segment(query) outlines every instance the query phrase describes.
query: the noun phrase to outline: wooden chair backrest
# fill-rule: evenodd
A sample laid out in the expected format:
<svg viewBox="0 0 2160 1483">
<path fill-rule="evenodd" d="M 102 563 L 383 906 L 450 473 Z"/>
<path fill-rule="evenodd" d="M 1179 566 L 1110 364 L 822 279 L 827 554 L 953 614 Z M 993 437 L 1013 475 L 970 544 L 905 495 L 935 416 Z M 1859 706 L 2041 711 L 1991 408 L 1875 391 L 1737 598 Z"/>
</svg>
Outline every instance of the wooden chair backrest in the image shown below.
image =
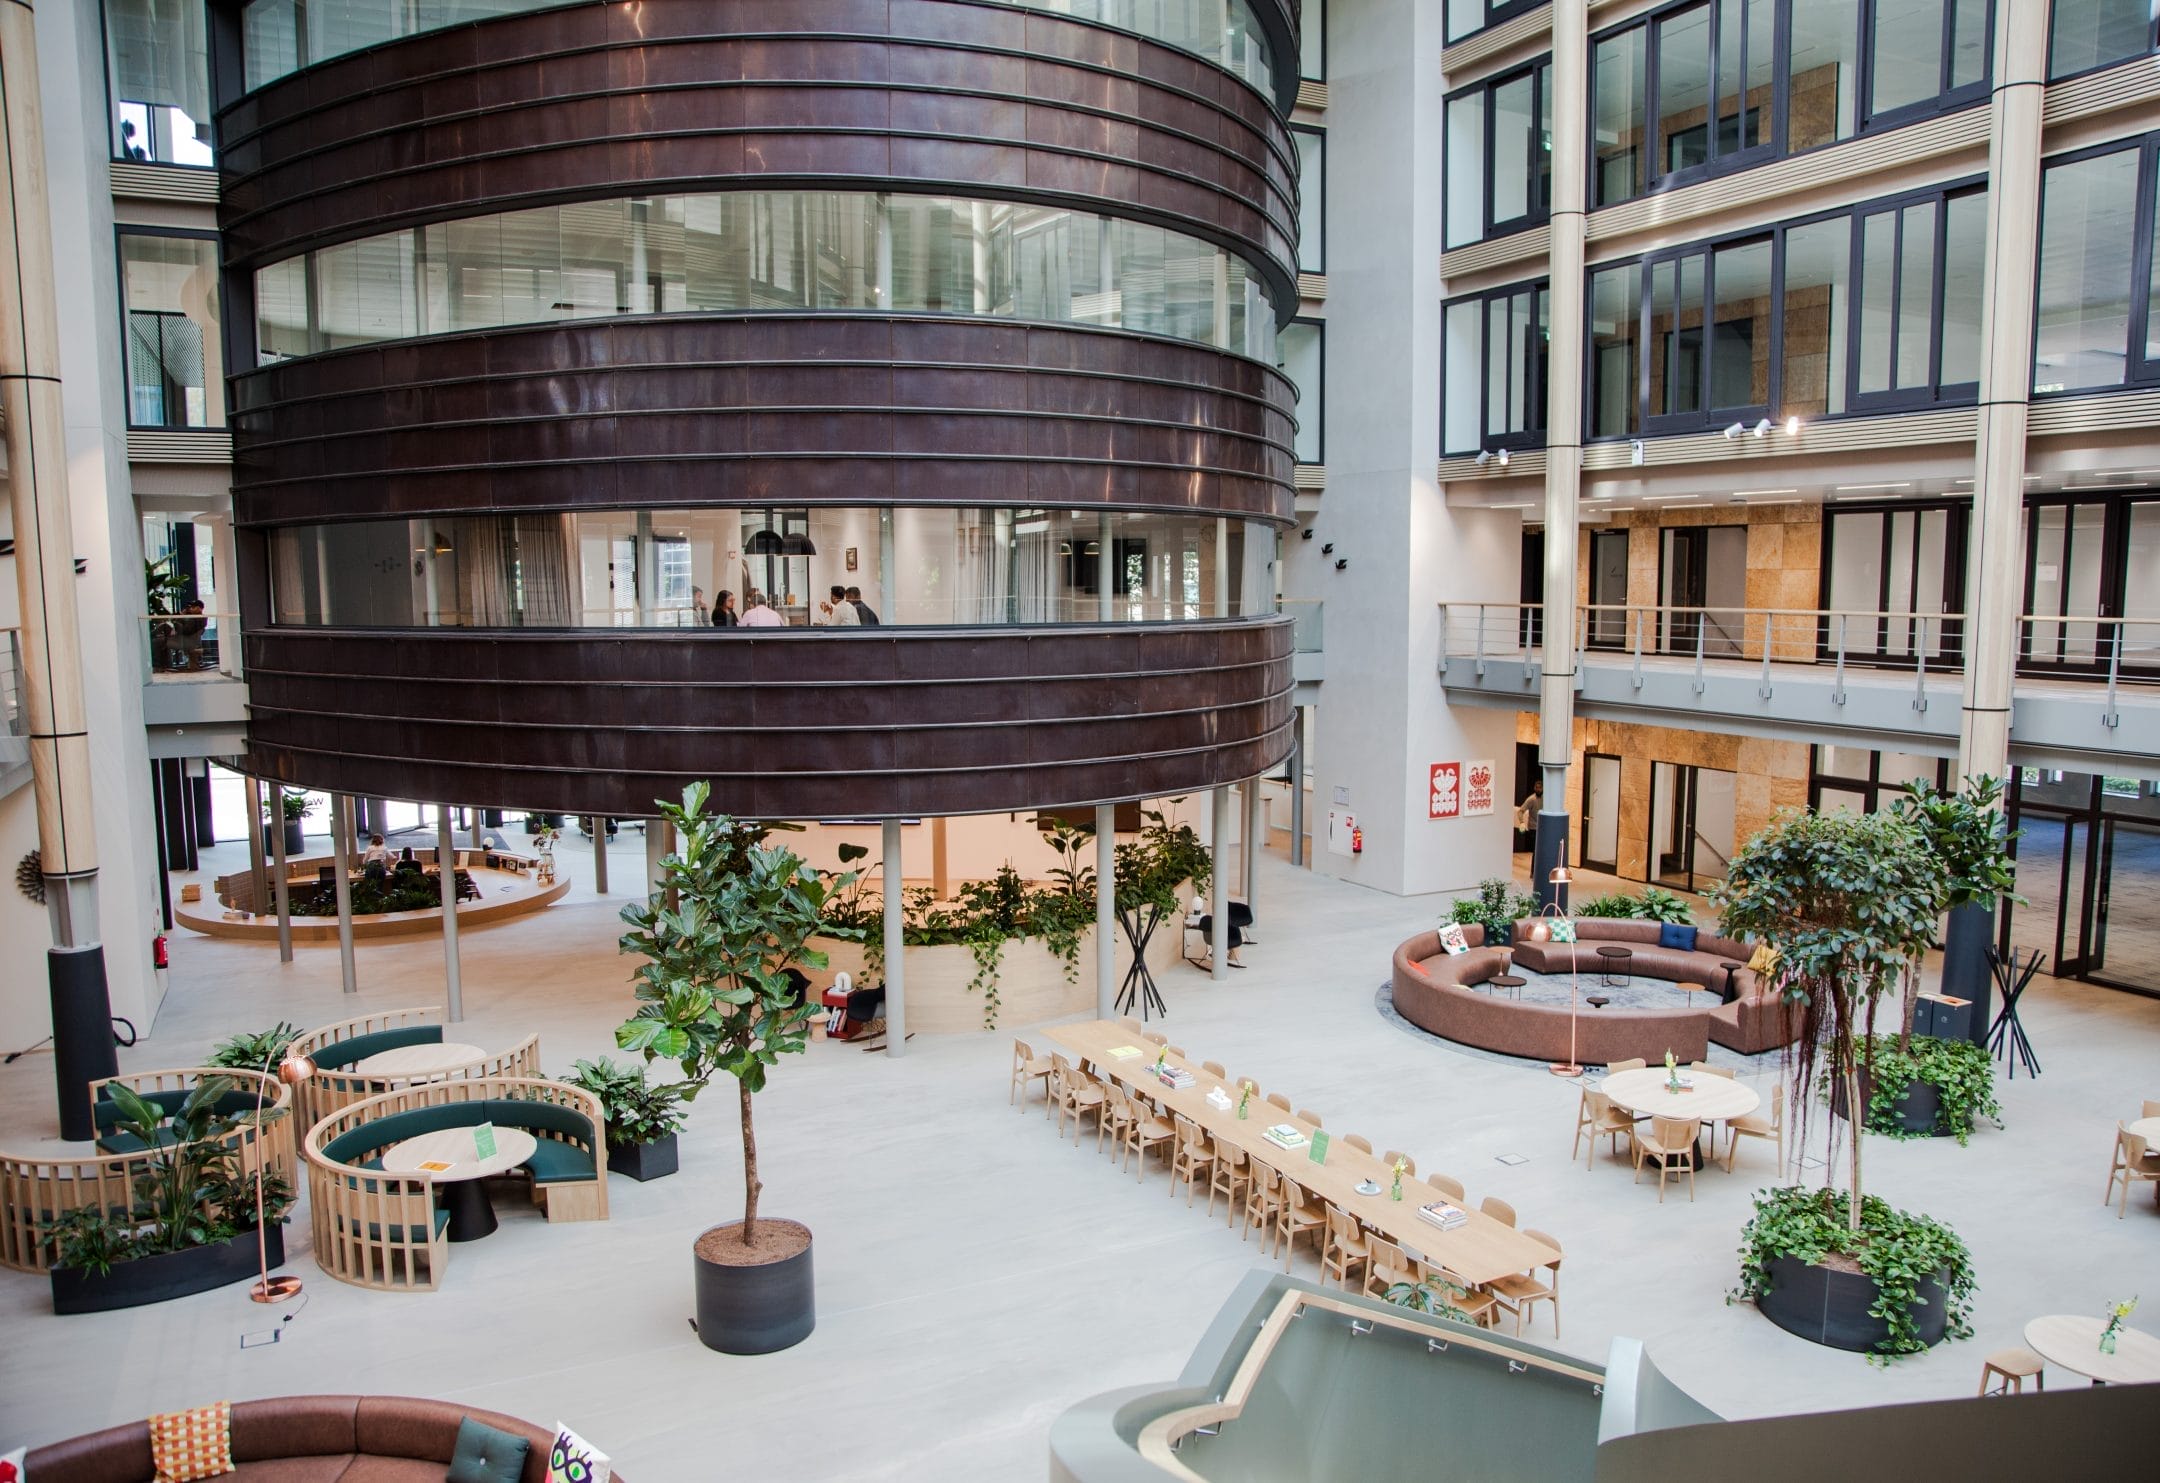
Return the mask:
<svg viewBox="0 0 2160 1483">
<path fill-rule="evenodd" d="M 1357 1238 L 1358 1222 L 1346 1211 L 1332 1203 L 1324 1203 L 1323 1211 L 1330 1233 L 1339 1241 L 1345 1242 Z"/>
<path fill-rule="evenodd" d="M 1510 1227 L 1514 1227 L 1517 1223 L 1516 1214 L 1512 1206 L 1496 1197 L 1487 1196 L 1481 1203 L 1480 1208 L 1482 1213 Z"/>
<path fill-rule="evenodd" d="M 1321 1128 L 1325 1125 L 1320 1115 L 1305 1109 L 1298 1109 L 1296 1113 L 1298 1119 L 1315 1128 Z"/>
<path fill-rule="evenodd" d="M 1211 1061 L 1203 1061 L 1203 1070 L 1221 1081 L 1227 1081 L 1227 1073 L 1222 1064 Z"/>
<path fill-rule="evenodd" d="M 1647 1065 L 1647 1060 L 1641 1057 L 1610 1062 L 1607 1067 L 1608 1074 L 1612 1074 L 1635 1070 L 1645 1069 Z"/>
<path fill-rule="evenodd" d="M 1399 1163 L 1405 1167 L 1405 1172 L 1414 1176 L 1416 1172 L 1415 1160 L 1406 1154 L 1391 1149 L 1383 1155 L 1383 1162 L 1392 1168 Z"/>
<path fill-rule="evenodd" d="M 1523 1235 L 1548 1247 L 1555 1253 L 1555 1259 L 1547 1264 L 1555 1270 L 1560 1266 L 1560 1257 L 1562 1253 L 1562 1244 L 1548 1233 L 1532 1228 L 1525 1228 Z"/>
<path fill-rule="evenodd" d="M 1466 1199 L 1465 1187 L 1460 1181 L 1443 1174 L 1427 1175 L 1424 1182 L 1458 1204 Z"/>
<path fill-rule="evenodd" d="M 1034 1053 L 1032 1049 L 1027 1043 L 1016 1038 L 1014 1042 L 1013 1053 L 1013 1065 L 1015 1070 L 1023 1069 L 1027 1063 L 1034 1059 Z"/>
<path fill-rule="evenodd" d="M 1279 1093 L 1270 1093 L 1265 1097 L 1268 1104 L 1277 1107 L 1286 1112 L 1292 1111 L 1292 1105 L 1287 1096 Z"/>
<path fill-rule="evenodd" d="M 1653 1117 L 1652 1138 L 1666 1152 L 1676 1152 L 1693 1144 L 1699 1133 L 1700 1120 L 1659 1115 Z"/>
<path fill-rule="evenodd" d="M 1369 1140 L 1355 1133 L 1344 1135 L 1342 1141 L 1368 1154 L 1372 1153 L 1373 1149 Z"/>
</svg>

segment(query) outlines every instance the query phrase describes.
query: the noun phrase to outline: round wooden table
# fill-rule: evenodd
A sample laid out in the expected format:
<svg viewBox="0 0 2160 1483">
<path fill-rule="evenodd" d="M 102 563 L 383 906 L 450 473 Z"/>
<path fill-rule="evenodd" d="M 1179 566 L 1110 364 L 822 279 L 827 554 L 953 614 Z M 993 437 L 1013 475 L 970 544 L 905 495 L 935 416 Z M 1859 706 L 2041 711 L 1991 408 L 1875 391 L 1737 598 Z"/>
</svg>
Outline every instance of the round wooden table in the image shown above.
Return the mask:
<svg viewBox="0 0 2160 1483">
<path fill-rule="evenodd" d="M 477 1151 L 473 1126 L 442 1129 L 402 1141 L 383 1151 L 382 1161 L 385 1172 L 399 1174 L 426 1174 L 432 1177 L 449 1218 L 447 1236 L 453 1242 L 477 1240 L 497 1229 L 497 1220 L 482 1181 L 488 1177 L 505 1173 L 529 1160 L 536 1150 L 536 1139 L 523 1129 L 495 1127 L 496 1153 L 482 1159 Z M 448 1167 L 426 1169 L 426 1164 L 440 1164 Z"/>
<path fill-rule="evenodd" d="M 394 1048 L 363 1058 L 351 1067 L 353 1073 L 372 1078 L 395 1079 L 411 1079 L 443 1074 L 484 1058 L 488 1054 L 479 1046 L 448 1041 L 423 1043 Z"/>
<path fill-rule="evenodd" d="M 1667 1073 L 1661 1065 L 1607 1075 L 1598 1088 L 1617 1106 L 1640 1117 L 1661 1116 L 1697 1119 L 1706 1125 L 1752 1114 L 1762 1104 L 1759 1094 L 1737 1080 L 1703 1071 L 1681 1071 L 1682 1078 L 1690 1082 L 1693 1088 L 1675 1094 L 1667 1089 Z M 1703 1163 L 1700 1140 L 1696 1145 L 1697 1168 Z"/>
<path fill-rule="evenodd" d="M 2160 1149 L 2160 1116 L 2144 1118 L 2127 1123 L 2124 1130 L 2127 1134 L 2144 1137 L 2150 1147 Z"/>
<path fill-rule="evenodd" d="M 2049 1363 L 2087 1377 L 2099 1384 L 2160 1382 L 2160 1338 L 2128 1326 L 2119 1332 L 2116 1353 L 2103 1354 L 2097 1345 L 2106 1320 L 2079 1315 L 2051 1315 L 2032 1319 L 2023 1331 L 2027 1346 Z"/>
</svg>

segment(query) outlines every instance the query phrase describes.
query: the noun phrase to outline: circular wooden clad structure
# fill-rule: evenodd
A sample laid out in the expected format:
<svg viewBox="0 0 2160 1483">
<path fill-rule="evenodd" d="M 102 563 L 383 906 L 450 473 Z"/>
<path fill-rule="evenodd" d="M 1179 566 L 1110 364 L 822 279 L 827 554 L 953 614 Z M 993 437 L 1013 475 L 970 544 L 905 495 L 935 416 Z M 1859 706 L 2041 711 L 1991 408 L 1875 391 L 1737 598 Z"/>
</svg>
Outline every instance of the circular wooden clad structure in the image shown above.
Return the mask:
<svg viewBox="0 0 2160 1483">
<path fill-rule="evenodd" d="M 469 862 L 456 867 L 470 875 L 483 892 L 481 901 L 459 904 L 457 913 L 459 929 L 488 925 L 543 910 L 568 892 L 570 883 L 564 875 L 543 886 L 533 875 Z M 253 914 L 214 892 L 202 901 L 174 903 L 175 922 L 203 935 L 243 941 L 274 942 L 279 938 L 275 909 Z M 438 908 L 352 916 L 355 938 L 374 939 L 440 934 L 442 911 Z M 296 916 L 291 918 L 292 941 L 297 945 L 335 945 L 339 939 L 336 917 Z M 310 871 L 335 862 L 328 856 L 288 860 L 289 871 Z M 246 872 L 220 881 L 248 882 Z"/>
</svg>

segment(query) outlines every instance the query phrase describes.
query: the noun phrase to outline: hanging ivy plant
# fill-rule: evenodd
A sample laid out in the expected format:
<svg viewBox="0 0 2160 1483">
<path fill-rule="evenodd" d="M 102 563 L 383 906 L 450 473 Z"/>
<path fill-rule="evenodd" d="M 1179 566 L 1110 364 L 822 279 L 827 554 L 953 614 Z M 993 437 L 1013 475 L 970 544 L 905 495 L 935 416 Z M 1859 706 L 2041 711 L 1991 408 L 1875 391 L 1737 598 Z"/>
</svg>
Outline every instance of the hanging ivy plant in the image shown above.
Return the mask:
<svg viewBox="0 0 2160 1483">
<path fill-rule="evenodd" d="M 1996 1094 L 1992 1059 L 1984 1047 L 1969 1041 L 1915 1035 L 1902 1050 L 1895 1037 L 1883 1036 L 1872 1039 L 1861 1051 L 1869 1089 L 1867 1131 L 1901 1140 L 1947 1135 L 1966 1145 L 1978 1117 L 1985 1116 L 2002 1127 L 2002 1113 Z M 1940 1103 L 1932 1130 L 1908 1130 L 1902 1123 L 1902 1106 L 1909 1086 L 1917 1081 L 1935 1089 Z"/>
</svg>

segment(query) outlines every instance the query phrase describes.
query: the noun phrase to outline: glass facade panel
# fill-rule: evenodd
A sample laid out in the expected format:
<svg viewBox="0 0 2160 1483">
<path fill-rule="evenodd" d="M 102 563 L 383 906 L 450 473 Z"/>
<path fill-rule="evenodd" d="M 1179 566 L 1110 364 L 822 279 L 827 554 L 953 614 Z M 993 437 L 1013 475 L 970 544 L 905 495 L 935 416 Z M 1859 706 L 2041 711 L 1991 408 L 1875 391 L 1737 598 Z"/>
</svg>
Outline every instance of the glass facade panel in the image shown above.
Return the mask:
<svg viewBox="0 0 2160 1483">
<path fill-rule="evenodd" d="M 1850 137 L 1856 132 L 1859 108 L 1859 0 L 1814 0 L 1793 6 L 1787 66 L 1787 151 L 1796 152 Z"/>
<path fill-rule="evenodd" d="M 1596 42 L 1592 59 L 1593 195 L 1596 206 L 1633 198 L 1646 188 L 1646 160 L 1643 147 L 1646 112 L 1646 28 L 1634 27 Z"/>
<path fill-rule="evenodd" d="M 1489 235 L 1517 231 L 1548 216 L 1551 196 L 1551 70 L 1549 62 L 1543 62 L 1452 96 L 1446 102 L 1444 245 L 1453 248 Z"/>
<path fill-rule="evenodd" d="M 565 0 L 250 0 L 243 12 L 244 88 L 253 90 L 307 66 L 385 42 L 493 17 L 552 8 Z M 1274 85 L 1272 52 L 1247 0 L 1002 0 L 1006 3 L 1108 24 L 1202 56 L 1272 96 Z M 1317 4 L 1307 15 L 1307 26 L 1319 20 Z"/>
<path fill-rule="evenodd" d="M 1936 203 L 1926 202 L 1907 209 L 1903 213 L 1898 284 L 1898 318 L 1895 385 L 1901 389 L 1927 385 L 1931 357 L 1937 214 Z"/>
<path fill-rule="evenodd" d="M 1325 273 L 1325 135 L 1318 131 L 1298 129 L 1291 132 L 1299 157 L 1299 267 L 1303 272 Z"/>
<path fill-rule="evenodd" d="M 2135 206 L 2141 155 L 2134 148 L 2049 167 L 2044 174 L 2040 231 L 2034 391 L 2045 392 L 2121 384 L 2124 379 L 2137 227 Z"/>
<path fill-rule="evenodd" d="M 281 625 L 365 627 L 668 628 L 717 626 L 715 613 L 747 614 L 762 604 L 772 616 L 749 626 L 838 627 L 844 603 L 855 617 L 895 627 L 1170 622 L 1265 615 L 1274 611 L 1275 533 L 1256 522 L 1174 514 L 991 508 L 787 508 L 727 508 L 442 517 L 282 528 L 271 535 L 273 621 Z M 892 571 L 884 570 L 883 517 L 890 515 Z"/>
<path fill-rule="evenodd" d="M 1897 212 L 1879 212 L 1862 219 L 1861 293 L 1859 303 L 1859 391 L 1864 394 L 1886 391 L 1891 383 L 1894 324 Z"/>
<path fill-rule="evenodd" d="M 1874 110 L 1880 112 L 1912 104 L 1935 93 L 1943 64 L 1944 27 L 1941 0 L 1903 0 L 1876 9 L 1872 54 L 1871 86 Z"/>
<path fill-rule="evenodd" d="M 1534 78 L 1525 73 L 1492 89 L 1492 167 L 1490 177 L 1493 222 L 1511 221 L 1529 214 L 1531 194 L 1531 153 L 1536 144 L 1537 115 Z"/>
<path fill-rule="evenodd" d="M 1302 78 L 1323 82 L 1326 77 L 1325 58 L 1326 0 L 1305 0 L 1300 12 L 1300 74 Z"/>
<path fill-rule="evenodd" d="M 1985 194 L 1952 197 L 1946 202 L 1943 259 L 1941 354 L 1940 381 L 1947 384 L 1977 381 L 1981 352 L 1980 335 L 1984 295 L 1988 200 Z"/>
<path fill-rule="evenodd" d="M 261 269 L 257 276 L 257 343 L 262 363 L 349 345 L 490 327 L 631 314 L 816 309 L 972 314 L 1118 327 L 1207 344 L 1274 362 L 1274 312 L 1243 260 L 1215 246 L 1154 226 L 1052 208 L 922 197 L 776 192 L 741 192 L 577 203 L 410 229 L 328 248 Z M 891 237 L 890 303 L 877 290 L 880 233 Z"/>
<path fill-rule="evenodd" d="M 1445 246 L 1452 248 L 1480 240 L 1484 234 L 1484 128 L 1487 99 L 1483 90 L 1475 90 L 1448 98 L 1445 111 Z"/>
<path fill-rule="evenodd" d="M 1710 391 L 1712 410 L 1750 409 L 1766 406 L 1769 400 L 1772 309 L 1771 280 L 1772 243 L 1765 240 L 1718 249 L 1714 256 L 1714 293 L 1711 342 Z"/>
<path fill-rule="evenodd" d="M 209 167 L 215 164 L 208 64 L 207 15 L 204 0 L 103 0 L 113 157 L 145 163 Z"/>
<path fill-rule="evenodd" d="M 2058 78 L 2144 54 L 2152 48 L 2154 16 L 2150 0 L 2053 0 L 2049 60 L 2049 77 Z"/>
<path fill-rule="evenodd" d="M 1625 435 L 1637 431 L 1639 399 L 1640 270 L 1633 264 L 1594 272 L 1589 295 L 1589 331 L 1591 339 L 1591 427 L 1595 435 Z"/>
<path fill-rule="evenodd" d="M 1444 310 L 1443 441 L 1443 453 L 1456 454 L 1477 452 L 1481 447 L 1481 407 L 1480 380 L 1483 364 L 1483 300 L 1469 299 L 1448 304 Z"/>
<path fill-rule="evenodd" d="M 119 240 L 126 318 L 130 426 L 153 428 L 201 428 L 224 426 L 224 370 L 220 335 L 218 245 L 213 239 L 123 233 Z"/>
<path fill-rule="evenodd" d="M 1490 448 L 1529 446 L 1544 439 L 1547 406 L 1546 339 L 1550 313 L 1549 286 L 1542 282 L 1514 286 L 1448 304 L 1444 307 L 1443 453 L 1470 453 Z"/>
<path fill-rule="evenodd" d="M 1323 326 L 1312 321 L 1295 321 L 1281 328 L 1276 340 L 1280 367 L 1298 388 L 1296 460 L 1303 465 L 1324 463 L 1323 376 Z"/>
<path fill-rule="evenodd" d="M 1785 232 L 1782 295 L 1782 393 L 1778 409 L 1779 417 L 1840 414 L 1845 410 L 1851 240 L 1850 220 L 1840 218 L 1797 226 Z"/>
</svg>

